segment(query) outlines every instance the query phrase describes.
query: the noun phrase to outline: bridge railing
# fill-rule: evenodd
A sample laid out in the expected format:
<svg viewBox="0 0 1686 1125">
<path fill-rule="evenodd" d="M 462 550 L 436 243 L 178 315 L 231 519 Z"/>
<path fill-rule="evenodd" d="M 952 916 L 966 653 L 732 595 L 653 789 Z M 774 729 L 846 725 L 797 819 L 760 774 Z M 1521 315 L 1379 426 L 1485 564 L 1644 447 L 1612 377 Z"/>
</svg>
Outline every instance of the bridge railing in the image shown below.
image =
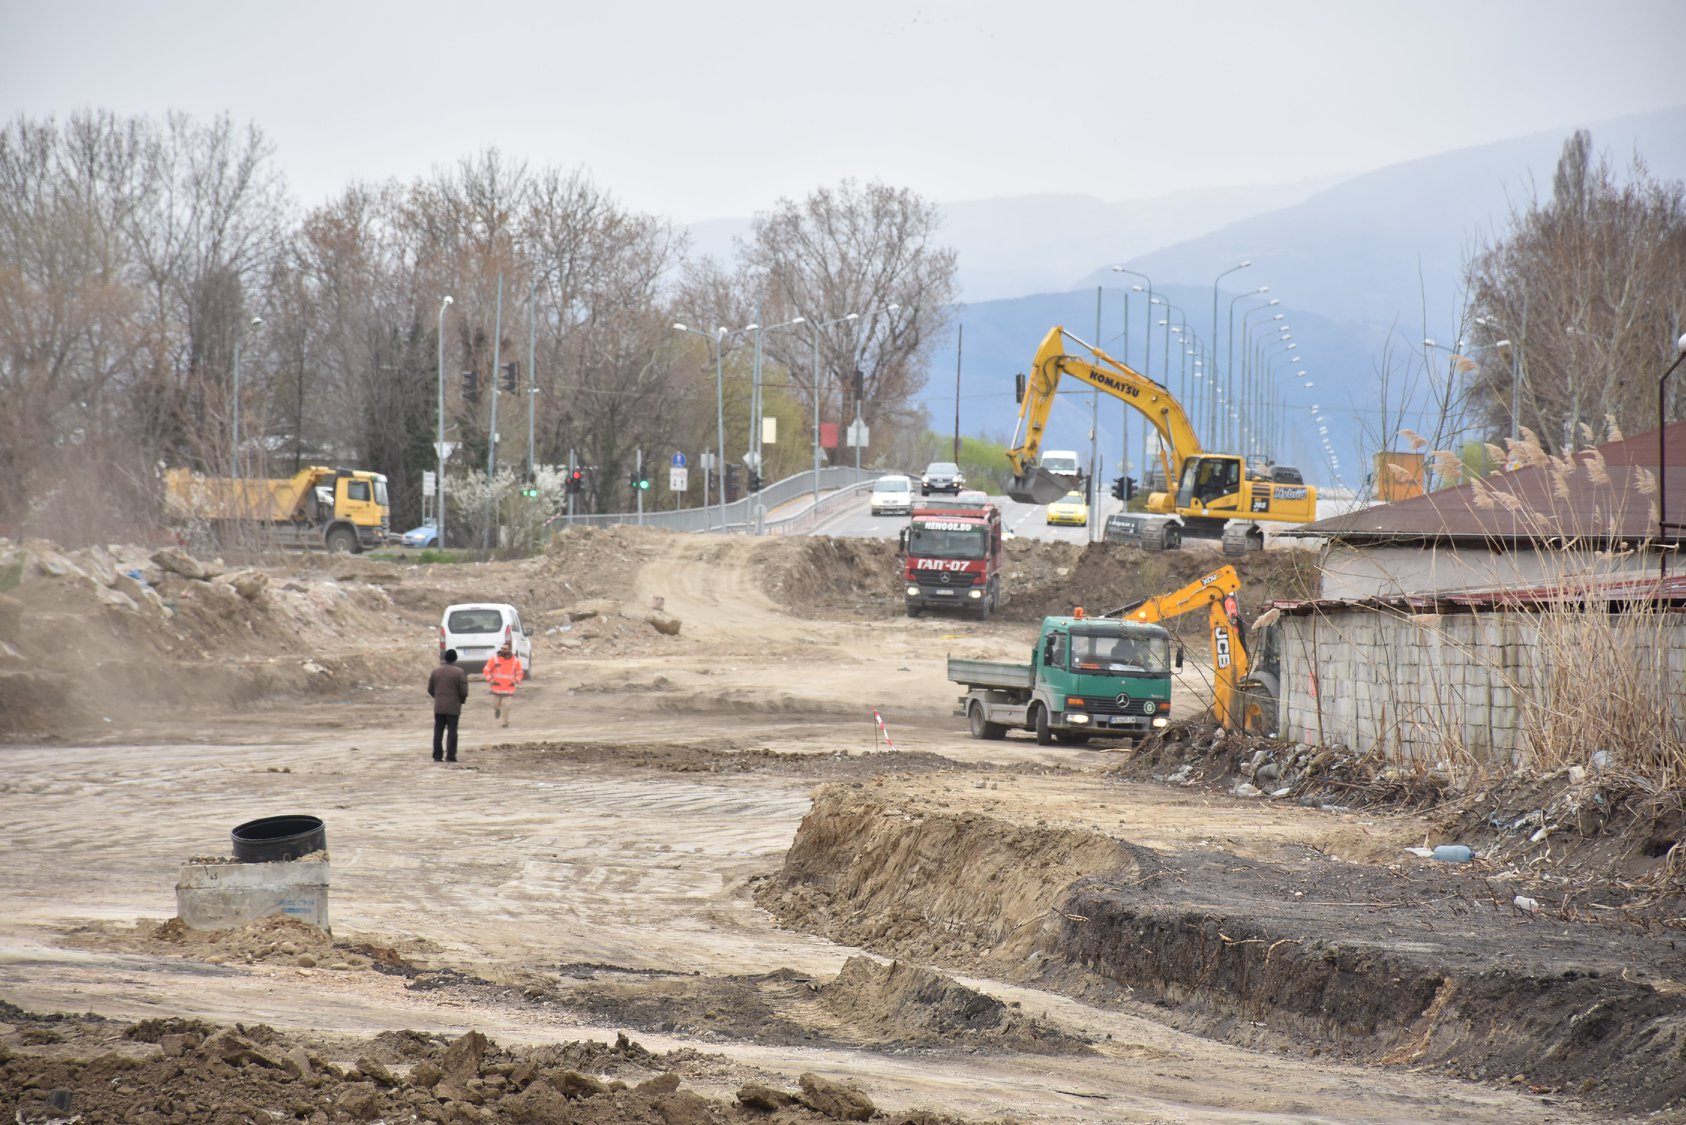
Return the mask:
<svg viewBox="0 0 1686 1125">
<path fill-rule="evenodd" d="M 561 514 L 551 517 L 544 526 L 543 539 L 568 526 L 603 527 L 630 524 L 664 528 L 673 531 L 779 535 L 805 532 L 860 498 L 883 472 L 836 465 L 820 469 L 817 480 L 812 469 L 767 485 L 759 494 L 720 504 L 669 511 Z M 819 499 L 784 517 L 768 515 L 785 505 L 814 497 L 817 492 Z"/>
</svg>

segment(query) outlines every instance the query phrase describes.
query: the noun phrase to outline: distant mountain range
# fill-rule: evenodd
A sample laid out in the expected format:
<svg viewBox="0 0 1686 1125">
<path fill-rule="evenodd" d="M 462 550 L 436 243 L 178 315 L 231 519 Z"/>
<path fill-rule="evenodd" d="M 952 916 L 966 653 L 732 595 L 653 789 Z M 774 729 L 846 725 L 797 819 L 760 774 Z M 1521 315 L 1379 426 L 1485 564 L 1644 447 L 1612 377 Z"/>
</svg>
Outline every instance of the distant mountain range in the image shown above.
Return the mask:
<svg viewBox="0 0 1686 1125">
<path fill-rule="evenodd" d="M 1245 259 L 1253 265 L 1223 277 L 1218 295 L 1217 352 L 1226 364 L 1230 300 L 1268 284 L 1269 296 L 1235 302 L 1237 350 L 1278 312 L 1292 331 L 1295 350 L 1276 350 L 1293 421 L 1279 459 L 1302 466 L 1318 483 L 1334 483 L 1309 408 L 1320 406 L 1347 485 L 1362 484 L 1361 452 L 1377 449 L 1381 371 L 1385 364 L 1394 380 L 1423 379 L 1426 354 L 1437 373 L 1445 371 L 1445 352 L 1424 351 L 1425 337 L 1451 343 L 1461 306 L 1463 262 L 1473 249 L 1504 234 L 1511 209 L 1547 195 L 1563 142 L 1576 127 L 1585 127 L 1622 178 L 1636 152 L 1656 179 L 1686 180 L 1686 106 L 1655 113 L 1580 125 L 1424 158 L 1337 180 L 1206 192 L 1114 203 L 1082 195 L 1045 195 L 944 204 L 943 238 L 957 250 L 963 304 L 950 334 L 936 344 L 922 401 L 940 433 L 955 425 L 957 359 L 960 373 L 959 414 L 962 433 L 1008 436 L 1016 419 L 1011 377 L 1026 367 L 1047 328 L 1060 323 L 1085 341 L 1096 335 L 1096 287 L 1101 287 L 1100 345 L 1145 371 L 1146 297 L 1129 289 L 1141 279 L 1111 271 L 1116 263 L 1153 279 L 1153 290 L 1176 311 L 1152 317 L 1186 325 L 1204 341 L 1212 336 L 1214 278 Z M 1088 449 L 1092 396 L 1073 388 L 1057 401 L 1046 446 Z M 1140 418 L 1132 418 L 1127 445 L 1118 402 L 1101 402 L 1097 438 L 1109 476 L 1121 455 L 1141 448 Z M 749 231 L 749 219 L 725 219 L 690 226 L 694 250 L 729 262 L 733 239 Z M 1186 375 L 1175 361 L 1165 374 L 1165 330 L 1155 326 L 1152 373 L 1180 394 Z M 1130 311 L 1128 350 L 1123 345 L 1125 299 Z"/>
</svg>

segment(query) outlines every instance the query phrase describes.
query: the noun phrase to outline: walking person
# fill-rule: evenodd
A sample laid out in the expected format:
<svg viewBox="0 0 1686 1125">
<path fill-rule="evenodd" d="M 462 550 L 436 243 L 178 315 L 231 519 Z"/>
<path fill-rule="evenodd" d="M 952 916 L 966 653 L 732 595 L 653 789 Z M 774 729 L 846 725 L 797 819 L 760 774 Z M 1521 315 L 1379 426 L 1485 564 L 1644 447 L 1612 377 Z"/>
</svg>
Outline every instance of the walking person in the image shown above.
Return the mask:
<svg viewBox="0 0 1686 1125">
<path fill-rule="evenodd" d="M 483 670 L 483 677 L 489 683 L 494 705 L 493 721 L 501 719 L 501 725 L 507 729 L 517 685 L 525 676 L 519 659 L 514 656 L 510 642 L 505 641 L 495 656 L 487 661 Z"/>
<path fill-rule="evenodd" d="M 443 655 L 443 662 L 434 668 L 428 680 L 427 691 L 434 701 L 434 726 L 432 746 L 433 761 L 457 762 L 458 728 L 462 708 L 468 698 L 468 681 L 466 672 L 457 664 L 458 654 L 455 649 L 448 649 Z"/>
</svg>

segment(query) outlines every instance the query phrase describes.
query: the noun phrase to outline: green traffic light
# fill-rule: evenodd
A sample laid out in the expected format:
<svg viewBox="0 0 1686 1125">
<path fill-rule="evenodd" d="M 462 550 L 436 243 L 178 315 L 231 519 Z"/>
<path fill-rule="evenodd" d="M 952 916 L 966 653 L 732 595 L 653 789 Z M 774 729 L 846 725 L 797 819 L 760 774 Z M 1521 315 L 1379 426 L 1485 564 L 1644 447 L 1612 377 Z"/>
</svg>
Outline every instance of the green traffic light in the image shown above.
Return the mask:
<svg viewBox="0 0 1686 1125">
<path fill-rule="evenodd" d="M 648 490 L 649 486 L 649 481 L 646 479 L 640 479 L 637 483 L 638 490 Z"/>
</svg>

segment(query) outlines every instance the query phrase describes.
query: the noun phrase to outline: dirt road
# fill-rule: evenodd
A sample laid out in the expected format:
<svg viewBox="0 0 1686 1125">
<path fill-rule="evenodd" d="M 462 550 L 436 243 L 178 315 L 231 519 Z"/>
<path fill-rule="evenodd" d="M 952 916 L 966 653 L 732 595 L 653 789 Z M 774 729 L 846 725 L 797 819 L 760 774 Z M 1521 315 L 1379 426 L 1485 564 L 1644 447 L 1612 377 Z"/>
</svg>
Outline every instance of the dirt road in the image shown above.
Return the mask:
<svg viewBox="0 0 1686 1125">
<path fill-rule="evenodd" d="M 801 1072 L 852 1083 L 882 1110 L 1032 1121 L 1575 1121 L 1670 1104 L 1563 1084 L 1473 1049 L 1464 1065 L 1431 1040 L 1451 1023 L 1393 1010 L 1419 955 L 1446 968 L 1506 955 L 1480 923 L 1463 934 L 1384 936 L 1405 883 L 1452 911 L 1454 895 L 1406 851 L 1437 830 L 1414 816 L 1316 810 L 1119 778 L 1120 753 L 967 739 L 942 671 L 945 654 L 1017 659 L 1034 637 L 1026 623 L 973 624 L 791 606 L 788 544 L 630 535 L 579 542 L 537 562 L 408 570 L 372 583 L 390 597 L 318 645 L 322 690 L 181 707 L 174 715 L 100 715 L 64 738 L 18 738 L 0 750 L 0 793 L 12 824 L 0 886 L 0 999 L 22 1010 L 265 1025 L 349 1062 L 363 1038 L 401 1029 L 530 1045 L 631 1036 L 701 1096 L 729 1100 L 748 1082 L 790 1089 Z M 1347 1010 L 1323 1022 L 1284 997 L 1267 1006 L 1242 981 L 1227 1012 L 1176 973 L 1122 972 L 1102 942 L 1075 956 L 1084 922 L 1146 883 L 1165 890 L 1116 914 L 1107 933 L 1147 932 L 1171 914 L 1207 919 L 1219 943 L 1257 952 L 1256 981 L 1295 952 L 1264 947 L 1294 927 L 1293 944 L 1376 937 L 1389 956 L 1342 968 L 1379 997 L 1373 1017 Z M 234 824 L 276 813 L 313 813 L 326 822 L 332 866 L 333 945 L 257 929 L 206 939 L 170 927 L 176 873 L 187 857 L 222 854 Z M 461 765 L 428 761 L 425 679 L 439 605 L 465 597 L 517 599 L 541 627 L 510 729 L 493 728 L 482 684 L 464 717 Z M 1551 954 L 1618 978 L 1625 963 L 1654 999 L 1672 996 L 1665 951 L 1641 935 L 1607 934 L 1607 954 L 1586 934 Z M 235 633 L 218 637 L 220 659 L 276 652 Z M 1233 926 L 1254 899 L 1270 899 L 1257 938 Z M 1277 988 L 1314 988 L 1304 962 Z M 12 1051 L 69 1050 L 15 1036 Z M 1178 709 L 1197 710 L 1198 682 L 1188 683 Z M 832 566 L 811 579 L 836 585 L 850 576 Z M 1073 909 L 1073 893 L 1090 894 L 1091 915 Z M 1506 922 L 1511 943 L 1536 936 Z M 881 743 L 876 708 L 896 747 Z"/>
</svg>

